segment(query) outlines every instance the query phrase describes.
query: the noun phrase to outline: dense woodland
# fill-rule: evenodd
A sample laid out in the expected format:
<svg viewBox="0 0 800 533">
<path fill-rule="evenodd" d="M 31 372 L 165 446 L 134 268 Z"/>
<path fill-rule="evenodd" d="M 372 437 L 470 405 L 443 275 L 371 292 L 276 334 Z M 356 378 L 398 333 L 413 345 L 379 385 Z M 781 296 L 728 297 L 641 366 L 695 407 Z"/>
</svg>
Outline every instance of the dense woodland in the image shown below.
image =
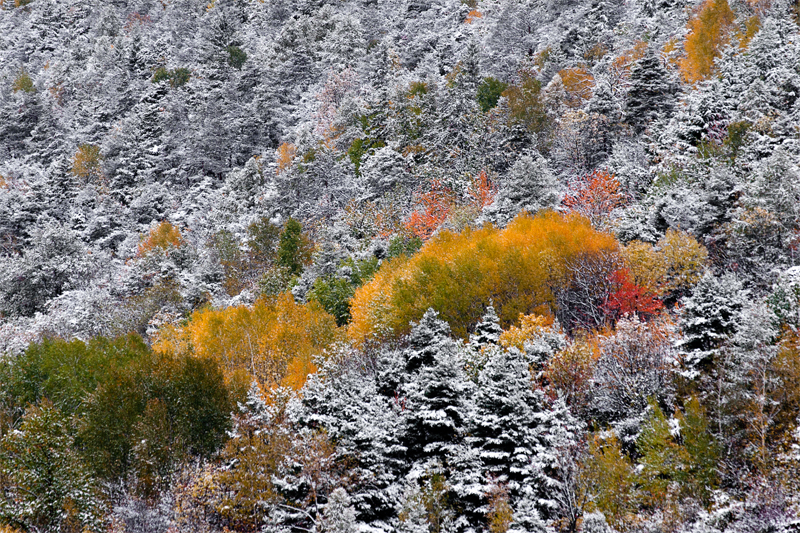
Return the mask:
<svg viewBox="0 0 800 533">
<path fill-rule="evenodd" d="M 627 533 L 800 532 L 800 217 L 800 2 L 777 0 L 0 0 L 0 532 Z"/>
</svg>

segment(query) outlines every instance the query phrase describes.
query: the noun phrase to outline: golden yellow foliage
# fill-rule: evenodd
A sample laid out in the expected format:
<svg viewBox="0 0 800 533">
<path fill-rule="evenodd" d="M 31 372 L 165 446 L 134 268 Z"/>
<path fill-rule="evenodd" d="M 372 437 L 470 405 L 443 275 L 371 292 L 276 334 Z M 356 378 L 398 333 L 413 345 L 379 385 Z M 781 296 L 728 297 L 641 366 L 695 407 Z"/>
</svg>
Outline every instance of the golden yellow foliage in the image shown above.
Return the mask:
<svg viewBox="0 0 800 533">
<path fill-rule="evenodd" d="M 99 146 L 88 144 L 81 144 L 73 157 L 73 162 L 72 171 L 74 175 L 87 181 L 102 180 L 103 176 L 101 171 L 100 164 L 102 158 Z"/>
<path fill-rule="evenodd" d="M 180 247 L 184 242 L 179 230 L 167 221 L 162 221 L 158 226 L 152 229 L 139 245 L 138 249 L 137 256 L 141 257 L 146 255 L 150 252 L 157 248 L 165 251 L 171 247 Z"/>
<path fill-rule="evenodd" d="M 293 144 L 287 143 L 282 143 L 277 150 L 277 166 L 276 173 L 281 174 L 290 168 L 294 161 L 297 155 L 297 149 Z"/>
<path fill-rule="evenodd" d="M 261 299 L 251 307 L 240 306 L 223 309 L 203 309 L 193 313 L 187 324 L 181 328 L 168 328 L 159 334 L 153 348 L 161 352 L 179 352 L 190 348 L 199 357 L 208 357 L 217 360 L 229 379 L 244 370 L 262 384 L 268 386 L 283 385 L 298 389 L 302 387 L 308 374 L 316 370 L 313 360 L 314 356 L 323 355 L 326 349 L 335 342 L 343 339 L 343 332 L 336 325 L 335 319 L 314 302 L 304 305 L 297 304 L 291 295 L 285 294 L 273 300 Z"/>
<path fill-rule="evenodd" d="M 744 31 L 737 32 L 740 46 L 741 49 L 746 49 L 753 37 L 757 34 L 761 27 L 761 18 L 757 15 L 753 15 L 746 20 L 744 26 Z"/>
<path fill-rule="evenodd" d="M 624 247 L 622 253 L 634 282 L 638 285 L 659 296 L 674 292 L 686 291 L 695 285 L 702 276 L 708 256 L 707 250 L 690 235 L 684 232 L 669 229 L 664 237 L 654 246 L 636 240 Z"/>
<path fill-rule="evenodd" d="M 570 266 L 589 258 L 615 253 L 619 245 L 611 235 L 595 231 L 587 219 L 574 215 L 566 216 L 551 212 L 544 212 L 535 217 L 520 215 L 502 231 L 490 226 L 457 234 L 445 231 L 434 237 L 413 257 L 396 259 L 384 265 L 372 281 L 357 290 L 351 302 L 352 321 L 348 334 L 355 342 L 363 342 L 373 336 L 384 337 L 408 332 L 410 321 L 418 321 L 429 307 L 435 309 L 450 325 L 455 335 L 465 337 L 468 329 L 478 322 L 486 305 L 492 299 L 503 327 L 508 327 L 522 314 L 554 314 L 556 302 L 553 290 L 570 285 L 575 272 Z"/>
<path fill-rule="evenodd" d="M 586 68 L 580 67 L 575 67 L 562 70 L 558 73 L 561 78 L 567 97 L 567 103 L 572 107 L 580 107 L 592 96 L 592 92 L 594 85 L 594 79 L 592 75 Z"/>
<path fill-rule="evenodd" d="M 719 54 L 722 48 L 729 41 L 729 34 L 735 19 L 735 15 L 726 0 L 705 0 L 699 7 L 694 17 L 689 20 L 688 25 L 690 32 L 684 43 L 685 56 L 680 62 L 681 71 L 685 82 L 693 84 L 708 78 L 714 70 L 714 60 Z"/>
<path fill-rule="evenodd" d="M 503 332 L 499 338 L 500 345 L 506 348 L 515 347 L 523 351 L 525 341 L 531 341 L 553 325 L 553 318 L 548 316 L 533 314 L 519 316 L 520 326 L 512 326 L 507 330 Z"/>
</svg>

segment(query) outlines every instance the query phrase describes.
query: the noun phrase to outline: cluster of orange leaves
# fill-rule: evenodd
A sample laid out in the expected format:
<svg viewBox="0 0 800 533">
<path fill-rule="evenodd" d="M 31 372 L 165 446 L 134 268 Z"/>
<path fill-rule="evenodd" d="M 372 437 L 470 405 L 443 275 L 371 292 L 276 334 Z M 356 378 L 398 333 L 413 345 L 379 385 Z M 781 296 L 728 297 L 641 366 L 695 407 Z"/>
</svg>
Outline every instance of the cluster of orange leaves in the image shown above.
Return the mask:
<svg viewBox="0 0 800 533">
<path fill-rule="evenodd" d="M 155 249 L 159 249 L 165 251 L 172 247 L 177 248 L 181 246 L 184 242 L 183 238 L 178 228 L 177 228 L 167 221 L 162 221 L 159 225 L 152 229 L 144 239 L 140 242 L 137 253 L 137 257 L 142 257 L 148 254 Z"/>
<path fill-rule="evenodd" d="M 433 180 L 426 191 L 419 194 L 415 208 L 404 223 L 406 231 L 424 240 L 429 239 L 448 218 L 457 204 L 457 196 L 453 190 L 443 184 L 438 180 Z M 467 189 L 468 203 L 471 208 L 479 211 L 493 202 L 498 190 L 486 171 L 481 171 L 472 181 Z"/>
<path fill-rule="evenodd" d="M 476 9 L 472 9 L 468 14 L 464 22 L 467 24 L 471 24 L 483 17 L 483 14 L 479 11 Z"/>
<path fill-rule="evenodd" d="M 647 48 L 647 43 L 639 39 L 634 45 L 634 47 L 622 53 L 613 60 L 611 69 L 612 73 L 616 79 L 626 79 L 629 77 L 632 65 L 644 56 Z"/>
<path fill-rule="evenodd" d="M 428 239 L 448 218 L 454 203 L 454 194 L 452 190 L 444 185 L 438 180 L 433 180 L 428 190 L 420 194 L 416 202 L 417 206 L 405 222 L 406 229 L 414 235 L 424 240 Z"/>
<path fill-rule="evenodd" d="M 469 190 L 469 194 L 471 201 L 476 208 L 481 209 L 493 203 L 498 191 L 497 187 L 485 171 L 481 171 L 474 180 Z"/>
<path fill-rule="evenodd" d="M 562 70 L 559 72 L 567 97 L 567 103 L 572 107 L 581 107 L 585 101 L 591 98 L 595 83 L 592 75 L 586 68 L 580 67 L 575 67 Z"/>
<path fill-rule="evenodd" d="M 278 147 L 276 158 L 277 165 L 276 174 L 281 174 L 291 167 L 297 155 L 297 149 L 292 143 L 283 143 Z"/>
<path fill-rule="evenodd" d="M 615 176 L 604 170 L 597 169 L 592 172 L 580 178 L 571 184 L 570 189 L 562 203 L 572 212 L 577 213 L 587 218 L 597 227 L 614 209 L 626 205 L 629 197 L 622 191 L 619 183 Z"/>
</svg>

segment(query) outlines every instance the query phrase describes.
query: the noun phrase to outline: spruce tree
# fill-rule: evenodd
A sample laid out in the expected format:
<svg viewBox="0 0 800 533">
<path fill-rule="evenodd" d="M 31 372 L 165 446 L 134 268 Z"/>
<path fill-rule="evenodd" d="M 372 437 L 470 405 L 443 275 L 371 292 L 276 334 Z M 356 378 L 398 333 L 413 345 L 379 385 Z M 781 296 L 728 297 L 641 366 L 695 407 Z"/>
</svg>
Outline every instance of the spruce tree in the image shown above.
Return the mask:
<svg viewBox="0 0 800 533">
<path fill-rule="evenodd" d="M 739 318 L 744 302 L 741 284 L 732 273 L 717 278 L 711 272 L 706 272 L 689 297 L 683 298 L 680 323 L 683 335 L 678 343 L 678 347 L 684 359 L 684 363 L 688 377 L 697 378 L 703 372 L 710 372 L 714 363 L 715 356 L 722 345 L 737 331 Z"/>
<path fill-rule="evenodd" d="M 639 134 L 655 119 L 661 114 L 667 113 L 671 110 L 673 90 L 669 78 L 669 74 L 663 66 L 660 60 L 652 49 L 648 49 L 645 55 L 635 63 L 631 70 L 630 79 L 631 85 L 626 104 L 626 120 Z"/>
</svg>

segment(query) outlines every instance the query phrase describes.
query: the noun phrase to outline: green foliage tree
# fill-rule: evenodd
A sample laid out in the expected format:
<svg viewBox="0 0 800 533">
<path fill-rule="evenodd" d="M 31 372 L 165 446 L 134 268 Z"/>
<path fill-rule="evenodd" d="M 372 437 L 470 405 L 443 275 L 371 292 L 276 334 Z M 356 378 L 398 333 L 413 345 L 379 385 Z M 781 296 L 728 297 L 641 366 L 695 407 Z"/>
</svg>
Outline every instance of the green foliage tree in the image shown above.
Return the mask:
<svg viewBox="0 0 800 533">
<path fill-rule="evenodd" d="M 189 355 L 171 356 L 150 353 L 136 364 L 113 373 L 97 390 L 87 402 L 86 413 L 79 436 L 85 457 L 99 475 L 107 479 L 123 479 L 131 472 L 136 461 L 134 449 L 137 443 L 136 436 L 146 434 L 153 429 L 147 425 L 172 428 L 166 441 L 157 444 L 155 449 L 139 456 L 156 460 L 160 457 L 170 460 L 174 454 L 165 452 L 163 448 L 171 448 L 183 455 L 209 456 L 223 443 L 230 424 L 229 416 L 232 406 L 231 398 L 218 365 L 214 360 Z M 168 467 L 166 463 L 155 468 Z"/>
<path fill-rule="evenodd" d="M 370 259 L 357 261 L 347 259 L 337 274 L 321 277 L 316 280 L 307 298 L 315 300 L 330 314 L 335 317 L 338 326 L 342 326 L 350 322 L 351 317 L 350 308 L 350 301 L 358 287 L 369 281 L 374 275 L 378 267 L 378 260 L 374 257 Z"/>
<path fill-rule="evenodd" d="M 246 61 L 248 56 L 244 50 L 237 46 L 228 46 L 226 49 L 228 56 L 227 60 L 229 65 L 237 69 L 241 69 Z"/>
<path fill-rule="evenodd" d="M 503 92 L 508 88 L 508 84 L 498 80 L 492 76 L 484 78 L 484 79 L 477 89 L 477 99 L 482 111 L 487 112 L 496 106 L 499 99 Z"/>
<path fill-rule="evenodd" d="M 158 67 L 155 72 L 152 79 L 152 83 L 159 83 L 167 81 L 169 82 L 170 86 L 174 88 L 183 86 L 191 79 L 191 71 L 187 68 L 181 67 L 169 70 L 164 67 Z"/>
<path fill-rule="evenodd" d="M 69 419 L 48 400 L 37 406 L 32 406 L 27 410 L 18 430 L 10 432 L 0 441 L 0 475 L 8 481 L 0 506 L 0 522 L 29 531 L 61 531 L 66 532 L 103 531 L 104 508 L 97 485 L 75 450 L 75 443 Z"/>
<path fill-rule="evenodd" d="M 679 424 L 676 429 L 655 401 L 650 403 L 650 414 L 637 441 L 637 448 L 641 455 L 639 479 L 642 489 L 643 503 L 653 508 L 665 508 L 669 503 L 670 498 L 681 497 L 691 497 L 705 505 L 709 504 L 712 491 L 717 485 L 716 467 L 719 451 L 716 443 L 708 431 L 708 424 L 703 409 L 697 400 L 693 398 L 685 403 L 685 413 L 677 412 L 674 420 Z"/>
<path fill-rule="evenodd" d="M 310 260 L 311 252 L 311 247 L 309 241 L 304 236 L 302 232 L 302 225 L 297 220 L 290 218 L 286 223 L 280 237 L 277 255 L 277 264 L 288 269 L 292 275 L 299 275 L 302 271 L 306 263 Z"/>
<path fill-rule="evenodd" d="M 0 361 L 0 401 L 4 410 L 17 419 L 21 417 L 27 405 L 36 404 L 46 398 L 57 408 L 67 415 L 80 414 L 85 407 L 85 401 L 95 390 L 99 384 L 107 381 L 112 374 L 123 371 L 136 361 L 146 356 L 148 349 L 141 337 L 132 334 L 118 339 L 95 338 L 87 343 L 77 340 L 46 339 L 41 343 L 32 344 L 18 358 L 5 358 Z"/>
</svg>

